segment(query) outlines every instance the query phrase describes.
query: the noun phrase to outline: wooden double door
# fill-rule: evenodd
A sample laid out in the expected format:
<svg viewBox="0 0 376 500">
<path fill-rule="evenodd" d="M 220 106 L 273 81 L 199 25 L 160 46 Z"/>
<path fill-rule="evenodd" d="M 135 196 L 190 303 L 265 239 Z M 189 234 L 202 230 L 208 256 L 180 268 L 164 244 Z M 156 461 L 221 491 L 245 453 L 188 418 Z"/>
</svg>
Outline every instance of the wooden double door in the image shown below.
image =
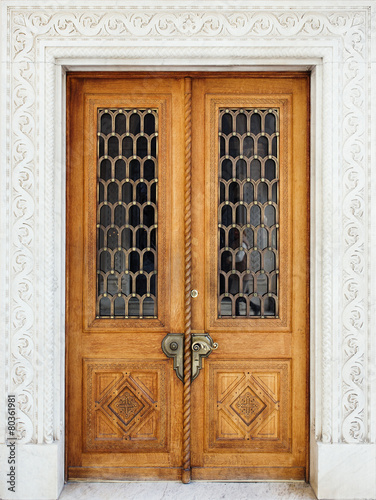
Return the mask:
<svg viewBox="0 0 376 500">
<path fill-rule="evenodd" d="M 308 156 L 309 80 L 307 74 L 116 73 L 68 74 L 67 87 L 67 327 L 66 442 L 67 478 L 197 480 L 305 479 L 307 475 L 308 445 L 308 267 L 309 257 L 308 216 Z"/>
</svg>

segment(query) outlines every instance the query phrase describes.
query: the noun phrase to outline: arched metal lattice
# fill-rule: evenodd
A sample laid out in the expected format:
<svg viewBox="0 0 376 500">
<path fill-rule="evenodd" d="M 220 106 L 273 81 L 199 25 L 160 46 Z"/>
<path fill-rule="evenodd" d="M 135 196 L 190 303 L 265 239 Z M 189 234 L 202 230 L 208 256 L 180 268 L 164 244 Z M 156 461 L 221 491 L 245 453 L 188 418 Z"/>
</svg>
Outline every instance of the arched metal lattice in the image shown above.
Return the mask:
<svg viewBox="0 0 376 500">
<path fill-rule="evenodd" d="M 158 115 L 155 109 L 98 109 L 97 153 L 98 164 L 97 201 L 97 317 L 157 317 L 157 252 L 158 146 Z"/>
<path fill-rule="evenodd" d="M 219 256 L 219 290 L 218 313 L 219 317 L 278 317 L 278 285 L 279 263 L 278 247 L 279 213 L 279 109 L 219 109 L 219 199 L 218 220 Z"/>
</svg>

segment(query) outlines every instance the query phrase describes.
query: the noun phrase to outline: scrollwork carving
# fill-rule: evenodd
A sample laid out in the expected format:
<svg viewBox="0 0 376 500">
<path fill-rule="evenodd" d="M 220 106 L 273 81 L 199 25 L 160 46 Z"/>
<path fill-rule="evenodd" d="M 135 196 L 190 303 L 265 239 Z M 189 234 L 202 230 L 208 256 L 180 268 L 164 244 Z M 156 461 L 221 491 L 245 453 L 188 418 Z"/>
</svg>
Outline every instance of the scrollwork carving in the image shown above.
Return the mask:
<svg viewBox="0 0 376 500">
<path fill-rule="evenodd" d="M 367 350 L 366 341 L 367 333 L 366 326 L 367 306 L 365 294 L 368 286 L 364 269 L 366 260 L 365 237 L 366 230 L 365 209 L 365 181 L 366 169 L 365 160 L 366 140 L 365 131 L 366 109 L 366 86 L 364 62 L 365 58 L 365 18 L 356 13 L 344 37 L 346 49 L 344 67 L 343 108 L 343 129 L 344 133 L 343 158 L 343 188 L 344 192 L 343 205 L 343 317 L 343 343 L 342 396 L 343 416 L 342 437 L 345 442 L 355 443 L 367 441 L 367 421 L 365 411 L 367 394 L 365 357 Z"/>
</svg>

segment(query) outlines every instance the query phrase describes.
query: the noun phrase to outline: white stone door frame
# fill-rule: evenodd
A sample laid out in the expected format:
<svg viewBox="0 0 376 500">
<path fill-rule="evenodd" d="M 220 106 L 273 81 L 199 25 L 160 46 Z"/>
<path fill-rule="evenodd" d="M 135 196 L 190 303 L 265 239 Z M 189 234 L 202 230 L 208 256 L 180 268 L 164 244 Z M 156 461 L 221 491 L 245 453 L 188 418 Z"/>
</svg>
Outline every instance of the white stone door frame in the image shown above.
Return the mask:
<svg viewBox="0 0 376 500">
<path fill-rule="evenodd" d="M 0 373 L 2 402 L 10 392 L 18 394 L 18 498 L 56 498 L 64 482 L 64 442 L 65 232 L 65 70 L 177 70 L 311 70 L 311 425 L 311 483 L 319 498 L 371 498 L 376 496 L 375 473 L 376 401 L 375 392 L 375 329 L 370 320 L 371 306 L 375 304 L 375 259 L 371 260 L 376 231 L 370 231 L 376 214 L 376 168 L 371 169 L 376 137 L 375 1 L 346 1 L 322 7 L 321 2 L 301 0 L 292 10 L 288 1 L 276 0 L 261 10 L 254 1 L 229 3 L 224 0 L 196 2 L 179 0 L 156 5 L 150 0 L 139 0 L 137 8 L 127 0 L 107 2 L 105 10 L 97 0 L 82 0 L 80 8 L 73 0 L 34 1 L 32 8 L 20 0 L 1 0 L 1 81 L 6 83 L 1 92 L 0 135 L 2 144 L 0 170 L 1 269 L 0 288 L 6 313 L 0 316 L 0 333 L 4 347 L 4 369 Z M 0 470 L 6 470 L 7 447 L 0 443 Z M 13 498 L 4 487 L 0 477 L 0 497 Z"/>
</svg>

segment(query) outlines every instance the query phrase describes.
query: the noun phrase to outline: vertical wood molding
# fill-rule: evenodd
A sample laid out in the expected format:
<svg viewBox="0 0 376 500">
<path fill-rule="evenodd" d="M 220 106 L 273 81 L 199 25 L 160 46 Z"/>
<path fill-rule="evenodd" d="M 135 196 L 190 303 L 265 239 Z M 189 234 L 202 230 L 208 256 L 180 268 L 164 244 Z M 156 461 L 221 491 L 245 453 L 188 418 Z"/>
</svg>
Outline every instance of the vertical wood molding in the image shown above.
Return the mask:
<svg viewBox="0 0 376 500">
<path fill-rule="evenodd" d="M 191 333 L 191 266 L 192 262 L 191 247 L 191 187 L 192 165 L 192 146 L 191 142 L 192 138 L 191 134 L 192 130 L 192 83 L 191 78 L 187 77 L 184 81 L 185 88 L 184 99 L 185 152 L 185 206 L 184 210 L 185 232 L 185 320 L 184 343 L 184 377 L 183 442 L 183 463 L 182 480 L 184 484 L 190 482 L 191 476 L 191 382 L 192 370 Z"/>
</svg>

